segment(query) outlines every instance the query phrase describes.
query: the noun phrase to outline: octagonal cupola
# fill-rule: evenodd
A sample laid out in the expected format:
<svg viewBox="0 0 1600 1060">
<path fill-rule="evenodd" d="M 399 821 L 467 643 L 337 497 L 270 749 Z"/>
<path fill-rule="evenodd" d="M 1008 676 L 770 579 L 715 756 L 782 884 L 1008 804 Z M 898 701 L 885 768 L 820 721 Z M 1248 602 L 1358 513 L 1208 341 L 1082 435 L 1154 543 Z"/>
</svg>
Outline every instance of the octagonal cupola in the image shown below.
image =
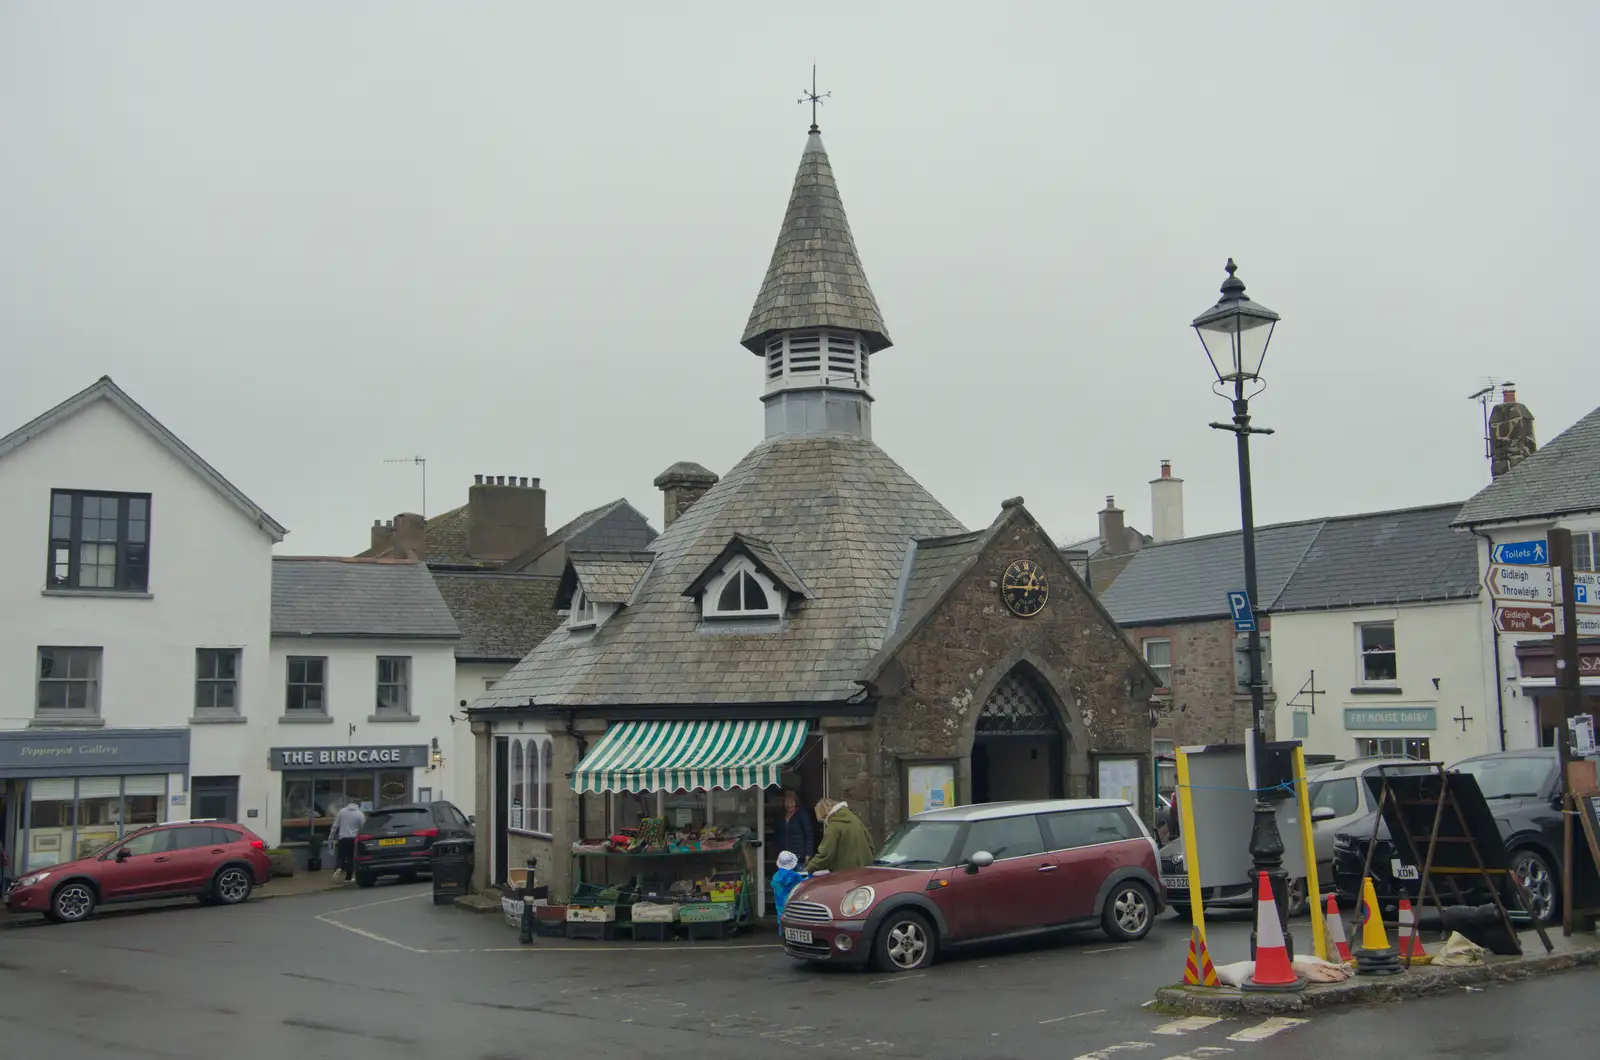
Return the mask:
<svg viewBox="0 0 1600 1060">
<path fill-rule="evenodd" d="M 832 430 L 870 439 L 870 355 L 892 345 L 862 266 L 818 126 L 811 126 L 776 247 L 741 342 L 761 359 L 767 436 Z"/>
</svg>

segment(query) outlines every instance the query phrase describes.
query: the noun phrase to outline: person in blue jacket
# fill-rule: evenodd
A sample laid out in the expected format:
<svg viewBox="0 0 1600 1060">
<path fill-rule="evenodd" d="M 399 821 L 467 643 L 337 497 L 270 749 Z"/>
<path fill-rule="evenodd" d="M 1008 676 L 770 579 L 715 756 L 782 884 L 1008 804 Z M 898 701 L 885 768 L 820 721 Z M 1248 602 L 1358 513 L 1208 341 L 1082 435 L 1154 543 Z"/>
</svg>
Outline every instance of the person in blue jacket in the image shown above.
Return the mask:
<svg viewBox="0 0 1600 1060">
<path fill-rule="evenodd" d="M 771 883 L 777 915 L 781 918 L 789 896 L 801 881 L 808 877 L 798 870 L 799 860 L 792 851 L 784 850 L 777 859 L 777 869 L 774 874 Z"/>
</svg>

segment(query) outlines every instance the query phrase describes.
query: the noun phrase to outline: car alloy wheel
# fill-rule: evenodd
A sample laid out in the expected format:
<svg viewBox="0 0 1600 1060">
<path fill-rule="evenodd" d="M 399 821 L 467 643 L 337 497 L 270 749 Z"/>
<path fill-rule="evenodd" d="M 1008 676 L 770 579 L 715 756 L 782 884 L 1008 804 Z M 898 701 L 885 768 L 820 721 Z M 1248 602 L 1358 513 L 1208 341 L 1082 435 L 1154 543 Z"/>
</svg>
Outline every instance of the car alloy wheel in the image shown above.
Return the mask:
<svg viewBox="0 0 1600 1060">
<path fill-rule="evenodd" d="M 886 971 L 912 971 L 926 965 L 932 957 L 932 941 L 927 924 L 919 915 L 906 914 L 890 918 L 884 927 L 879 942 L 880 967 Z"/>
<path fill-rule="evenodd" d="M 246 900 L 251 893 L 252 883 L 244 871 L 236 867 L 223 869 L 216 881 L 215 892 L 223 904 L 237 904 Z"/>
<path fill-rule="evenodd" d="M 1150 930 L 1152 919 L 1152 907 L 1150 895 L 1143 886 L 1134 881 L 1117 885 L 1107 901 L 1102 918 L 1103 928 L 1110 937 L 1120 941 L 1132 941 L 1143 937 Z"/>
<path fill-rule="evenodd" d="M 1542 922 L 1548 923 L 1553 920 L 1556 904 L 1555 892 L 1556 886 L 1553 875 L 1542 857 L 1531 851 L 1521 851 L 1515 857 L 1512 870 L 1518 880 L 1527 891 L 1534 907 L 1527 912 Z"/>
<path fill-rule="evenodd" d="M 87 885 L 80 883 L 69 883 L 56 893 L 53 903 L 54 912 L 60 920 L 71 922 L 84 919 L 91 913 L 95 905 L 95 898 L 93 892 Z"/>
</svg>

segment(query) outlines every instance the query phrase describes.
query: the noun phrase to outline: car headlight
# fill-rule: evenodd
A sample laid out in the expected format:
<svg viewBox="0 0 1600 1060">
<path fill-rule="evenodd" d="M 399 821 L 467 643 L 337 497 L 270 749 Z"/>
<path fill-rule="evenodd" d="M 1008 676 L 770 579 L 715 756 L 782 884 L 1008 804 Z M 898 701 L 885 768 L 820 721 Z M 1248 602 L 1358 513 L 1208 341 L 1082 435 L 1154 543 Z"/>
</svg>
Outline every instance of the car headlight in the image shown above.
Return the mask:
<svg viewBox="0 0 1600 1060">
<path fill-rule="evenodd" d="M 859 916 L 869 908 L 875 899 L 875 891 L 869 886 L 860 886 L 848 892 L 840 903 L 839 910 L 842 917 L 851 918 Z"/>
<path fill-rule="evenodd" d="M 22 887 L 31 886 L 43 881 L 50 876 L 50 872 L 42 872 L 24 877 L 17 881 L 16 886 Z"/>
</svg>

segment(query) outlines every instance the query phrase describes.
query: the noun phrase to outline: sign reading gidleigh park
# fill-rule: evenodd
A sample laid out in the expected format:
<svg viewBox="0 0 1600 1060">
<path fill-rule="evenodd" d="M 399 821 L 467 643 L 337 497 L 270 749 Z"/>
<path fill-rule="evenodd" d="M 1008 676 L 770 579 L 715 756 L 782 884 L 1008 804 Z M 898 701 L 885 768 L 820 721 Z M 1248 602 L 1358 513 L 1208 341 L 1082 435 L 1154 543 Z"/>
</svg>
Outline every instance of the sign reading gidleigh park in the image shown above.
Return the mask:
<svg viewBox="0 0 1600 1060">
<path fill-rule="evenodd" d="M 429 750 L 426 745 L 397 745 L 393 746 L 362 746 L 303 748 L 271 748 L 270 753 L 270 768 L 274 770 L 292 770 L 358 766 L 407 768 L 428 765 Z"/>
</svg>

